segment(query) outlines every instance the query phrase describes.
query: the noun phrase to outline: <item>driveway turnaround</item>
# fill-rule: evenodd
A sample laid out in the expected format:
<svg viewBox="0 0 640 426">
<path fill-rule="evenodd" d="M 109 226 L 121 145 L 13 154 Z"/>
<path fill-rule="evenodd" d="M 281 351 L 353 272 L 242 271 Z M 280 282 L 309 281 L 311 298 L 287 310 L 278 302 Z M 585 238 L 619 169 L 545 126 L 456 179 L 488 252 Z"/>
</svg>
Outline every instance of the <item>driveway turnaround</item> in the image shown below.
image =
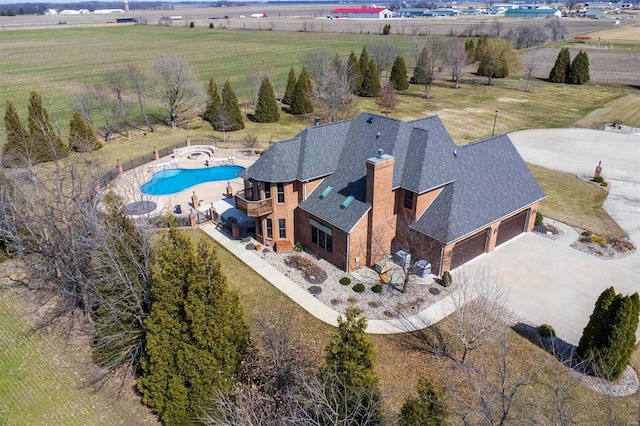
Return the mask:
<svg viewBox="0 0 640 426">
<path fill-rule="evenodd" d="M 598 296 L 607 287 L 614 286 L 617 292 L 629 294 L 640 290 L 640 250 L 622 259 L 604 260 L 568 247 L 580 236 L 571 228 L 558 223 L 564 232 L 563 238 L 553 241 L 534 234 L 526 234 L 511 242 L 505 247 L 472 263 L 469 268 L 484 267 L 496 274 L 497 281 L 510 291 L 509 306 L 515 314 L 535 324 L 550 323 L 556 330 L 558 336 L 571 343 L 577 344 Z M 598 162 L 602 161 L 602 174 L 612 186 L 604 207 L 629 236 L 636 247 L 640 246 L 640 135 L 629 135 L 586 129 L 543 129 L 517 132 L 509 135 L 525 161 L 552 169 L 588 176 L 592 175 Z M 640 329 L 636 334 L 640 340 Z"/>
</svg>

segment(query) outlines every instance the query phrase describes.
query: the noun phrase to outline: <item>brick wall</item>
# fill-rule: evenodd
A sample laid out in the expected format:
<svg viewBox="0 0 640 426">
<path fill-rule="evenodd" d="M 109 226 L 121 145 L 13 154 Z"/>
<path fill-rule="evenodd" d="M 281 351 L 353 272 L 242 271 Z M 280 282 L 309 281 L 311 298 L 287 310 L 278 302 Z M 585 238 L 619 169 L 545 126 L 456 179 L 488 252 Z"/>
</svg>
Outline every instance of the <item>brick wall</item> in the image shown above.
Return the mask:
<svg viewBox="0 0 640 426">
<path fill-rule="evenodd" d="M 391 243 L 395 235 L 396 223 L 395 207 L 396 203 L 396 195 L 392 190 L 395 159 L 387 154 L 367 160 L 366 164 L 367 172 L 366 182 L 367 188 L 366 199 L 372 206 L 368 214 L 368 237 L 366 265 L 373 265 L 391 252 Z"/>
</svg>

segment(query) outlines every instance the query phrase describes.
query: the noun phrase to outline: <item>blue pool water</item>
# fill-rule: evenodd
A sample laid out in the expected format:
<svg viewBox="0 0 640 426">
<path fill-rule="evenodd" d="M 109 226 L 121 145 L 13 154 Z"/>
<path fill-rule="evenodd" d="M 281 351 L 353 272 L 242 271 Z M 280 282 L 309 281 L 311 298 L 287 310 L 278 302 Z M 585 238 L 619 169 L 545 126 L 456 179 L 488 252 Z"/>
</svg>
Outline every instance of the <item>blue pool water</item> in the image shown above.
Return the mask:
<svg viewBox="0 0 640 426">
<path fill-rule="evenodd" d="M 141 186 L 141 192 L 150 195 L 166 195 L 176 193 L 184 190 L 195 185 L 207 182 L 229 180 L 237 178 L 239 173 L 243 171 L 244 167 L 233 165 L 223 165 L 213 167 L 197 169 L 175 169 L 165 170 L 154 173 L 150 181 Z"/>
</svg>

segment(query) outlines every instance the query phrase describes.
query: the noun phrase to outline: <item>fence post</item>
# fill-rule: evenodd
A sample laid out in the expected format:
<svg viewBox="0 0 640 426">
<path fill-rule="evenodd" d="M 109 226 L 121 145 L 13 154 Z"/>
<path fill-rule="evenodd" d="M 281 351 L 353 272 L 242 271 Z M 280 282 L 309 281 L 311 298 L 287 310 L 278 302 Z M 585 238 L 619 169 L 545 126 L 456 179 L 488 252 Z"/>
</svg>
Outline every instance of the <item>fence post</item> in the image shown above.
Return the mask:
<svg viewBox="0 0 640 426">
<path fill-rule="evenodd" d="M 189 136 L 187 136 L 186 142 L 186 146 L 191 146 L 191 141 Z"/>
<path fill-rule="evenodd" d="M 120 160 L 118 158 L 117 160 L 117 167 L 118 173 L 119 175 L 123 175 L 123 168 Z"/>
<path fill-rule="evenodd" d="M 192 209 L 189 215 L 190 225 L 193 228 L 195 228 L 197 224 L 196 215 Z"/>
<path fill-rule="evenodd" d="M 154 158 L 155 160 L 159 160 L 160 156 L 159 157 L 159 152 L 156 146 L 154 146 Z"/>
</svg>

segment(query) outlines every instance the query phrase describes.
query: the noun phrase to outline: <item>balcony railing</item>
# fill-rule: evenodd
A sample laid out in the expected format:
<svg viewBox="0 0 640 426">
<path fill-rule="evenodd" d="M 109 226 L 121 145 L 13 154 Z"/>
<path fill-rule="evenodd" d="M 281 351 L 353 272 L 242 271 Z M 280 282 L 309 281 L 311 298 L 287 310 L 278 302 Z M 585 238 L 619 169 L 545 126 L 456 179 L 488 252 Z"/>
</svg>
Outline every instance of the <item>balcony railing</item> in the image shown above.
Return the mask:
<svg viewBox="0 0 640 426">
<path fill-rule="evenodd" d="M 246 198 L 244 190 L 238 192 L 235 197 L 236 204 L 236 208 L 243 212 L 250 217 L 260 217 L 269 214 L 273 212 L 273 205 L 272 198 L 256 201 L 251 200 Z"/>
</svg>

